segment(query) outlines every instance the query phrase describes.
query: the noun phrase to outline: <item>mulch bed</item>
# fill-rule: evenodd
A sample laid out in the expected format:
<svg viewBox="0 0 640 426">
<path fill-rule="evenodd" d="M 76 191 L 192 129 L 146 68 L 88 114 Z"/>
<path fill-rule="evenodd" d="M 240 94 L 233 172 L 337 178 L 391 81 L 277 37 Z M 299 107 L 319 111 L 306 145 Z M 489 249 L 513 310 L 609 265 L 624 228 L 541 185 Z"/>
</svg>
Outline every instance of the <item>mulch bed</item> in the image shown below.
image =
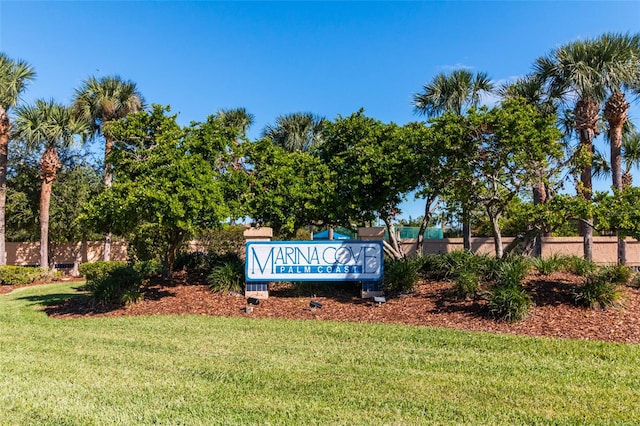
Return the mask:
<svg viewBox="0 0 640 426">
<path fill-rule="evenodd" d="M 395 323 L 525 335 L 608 341 L 613 342 L 640 343 L 640 289 L 623 287 L 620 306 L 603 310 L 578 307 L 573 302 L 572 293 L 583 279 L 566 273 L 555 273 L 548 276 L 532 275 L 526 283 L 535 303 L 526 319 L 516 323 L 498 322 L 488 317 L 485 300 L 457 300 L 453 295 L 451 282 L 422 281 L 411 293 L 388 299 L 386 303 L 378 305 L 369 300 L 360 299 L 356 284 L 325 284 L 321 286 L 297 288 L 285 282 L 271 285 L 269 299 L 261 301 L 249 314 L 246 310 L 247 303 L 243 295 L 212 293 L 204 283 L 192 284 L 192 280 L 182 274 L 173 286 L 164 286 L 160 283 L 151 283 L 145 290 L 144 300 L 132 305 L 110 309 L 96 307 L 87 296 L 73 298 L 59 305 L 50 306 L 45 309 L 50 316 L 60 318 L 74 318 L 88 316 L 110 317 L 171 314 L 263 318 Z M 309 308 L 311 299 L 320 303 L 322 307 L 318 309 Z M 0 293 L 6 292 L 9 286 L 0 286 Z"/>
</svg>

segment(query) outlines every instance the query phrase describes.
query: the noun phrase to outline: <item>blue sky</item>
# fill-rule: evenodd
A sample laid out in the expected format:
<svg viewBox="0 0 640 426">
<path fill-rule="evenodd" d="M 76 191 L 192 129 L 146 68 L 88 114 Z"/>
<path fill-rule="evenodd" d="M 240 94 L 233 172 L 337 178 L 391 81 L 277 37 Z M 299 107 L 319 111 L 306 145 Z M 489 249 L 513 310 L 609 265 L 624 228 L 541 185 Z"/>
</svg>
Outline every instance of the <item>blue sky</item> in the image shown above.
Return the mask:
<svg viewBox="0 0 640 426">
<path fill-rule="evenodd" d="M 37 79 L 24 94 L 25 103 L 38 98 L 50 98 L 69 103 L 75 89 L 88 77 L 118 74 L 136 82 L 148 103 L 170 104 L 182 124 L 201 120 L 223 108 L 244 107 L 256 117 L 250 136 L 255 137 L 280 114 L 309 111 L 331 119 L 364 108 L 367 115 L 386 122 L 406 123 L 417 119 L 411 106 L 412 95 L 437 74 L 461 67 L 487 72 L 496 82 L 505 82 L 530 72 L 534 60 L 561 44 L 607 32 L 640 32 L 640 1 L 594 1 L 432 2 L 264 2 L 164 1 L 160 2 L 52 1 L 0 1 L 0 49 L 12 57 L 26 60 L 38 71 Z M 411 200 L 403 205 L 403 217 L 421 215 L 422 205 Z M 636 102 L 630 117 L 640 124 L 640 109 Z M 608 181 L 599 184 L 606 189 Z"/>
</svg>

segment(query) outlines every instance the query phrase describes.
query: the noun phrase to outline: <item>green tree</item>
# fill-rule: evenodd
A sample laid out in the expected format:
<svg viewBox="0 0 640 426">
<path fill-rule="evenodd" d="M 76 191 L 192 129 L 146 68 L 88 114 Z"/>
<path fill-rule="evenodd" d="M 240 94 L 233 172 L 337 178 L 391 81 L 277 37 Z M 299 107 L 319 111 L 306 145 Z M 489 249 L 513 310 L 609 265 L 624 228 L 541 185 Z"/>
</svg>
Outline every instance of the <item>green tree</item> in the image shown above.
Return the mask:
<svg viewBox="0 0 640 426">
<path fill-rule="evenodd" d="M 247 132 L 254 122 L 254 116 L 244 108 L 221 109 L 208 120 L 218 120 L 223 128 L 229 133 L 229 140 L 233 142 L 226 148 L 216 163 L 218 169 L 221 174 L 221 180 L 226 204 L 229 209 L 230 219 L 230 224 L 234 224 L 237 219 L 245 217 L 248 213 L 247 201 L 249 196 L 247 190 L 250 178 L 245 162 L 243 146 L 247 141 Z"/>
<path fill-rule="evenodd" d="M 117 235 L 132 236 L 139 229 L 149 229 L 160 250 L 157 254 L 163 265 L 163 278 L 169 282 L 177 253 L 184 243 L 200 229 L 218 227 L 229 213 L 224 202 L 216 161 L 229 144 L 228 133 L 222 124 L 212 116 L 204 123 L 195 123 L 183 129 L 177 124 L 175 115 L 168 115 L 170 108 L 154 105 L 152 111 L 134 113 L 121 120 L 111 122 L 105 126 L 105 133 L 116 142 L 107 161 L 116 166 L 113 185 L 95 199 L 89 206 L 86 218 L 104 229 L 112 229 Z"/>
<path fill-rule="evenodd" d="M 248 201 L 249 215 L 260 223 L 271 225 L 277 234 L 292 238 L 300 227 L 314 223 L 327 223 L 327 208 L 333 200 L 335 183 L 328 166 L 316 156 L 306 151 L 288 151 L 265 137 L 256 142 L 246 144 L 246 157 L 251 169 L 249 184 L 250 195 Z"/>
<path fill-rule="evenodd" d="M 94 138 L 104 136 L 104 183 L 107 188 L 112 185 L 113 173 L 110 163 L 106 160 L 112 150 L 114 142 L 112 138 L 104 134 L 104 127 L 109 121 L 117 120 L 142 109 L 144 105 L 144 101 L 134 82 L 124 80 L 119 76 L 109 76 L 98 79 L 92 76 L 88 79 L 76 90 L 73 103 L 73 107 L 77 115 L 91 126 Z M 110 260 L 111 232 L 106 229 L 104 252 L 104 260 Z"/>
<path fill-rule="evenodd" d="M 37 100 L 34 105 L 19 106 L 16 110 L 16 120 L 15 124 L 14 137 L 26 143 L 31 150 L 42 151 L 39 163 L 41 184 L 39 215 L 40 231 L 40 268 L 48 268 L 49 264 L 48 253 L 49 231 L 49 214 L 52 188 L 61 164 L 57 149 L 69 147 L 74 141 L 76 136 L 81 135 L 87 130 L 86 123 L 75 118 L 70 108 L 51 100 Z"/>
<path fill-rule="evenodd" d="M 472 190 L 469 197 L 484 208 L 492 224 L 496 253 L 497 257 L 503 257 L 503 249 L 499 220 L 513 198 L 539 181 L 541 176 L 536 172 L 547 169 L 548 164 L 553 162 L 557 163 L 562 160 L 563 150 L 560 141 L 560 132 L 555 126 L 555 116 L 542 117 L 535 108 L 518 100 L 503 102 L 501 106 L 487 111 L 472 111 L 468 117 L 471 132 L 476 145 L 472 162 L 473 168 Z M 545 180 L 549 177 L 543 176 Z"/>
<path fill-rule="evenodd" d="M 387 124 L 366 116 L 362 110 L 347 117 L 339 117 L 334 121 L 326 123 L 323 135 L 323 142 L 318 148 L 320 158 L 328 165 L 336 179 L 336 190 L 331 201 L 333 205 L 330 209 L 338 224 L 349 226 L 353 223 L 364 223 L 379 217 L 387 225 L 390 242 L 385 245 L 387 253 L 396 258 L 403 257 L 394 228 L 394 220 L 400 211 L 399 206 L 407 194 L 418 185 L 416 155 L 419 138 L 415 137 L 416 133 L 407 128 L 401 127 L 393 123 Z"/>
<path fill-rule="evenodd" d="M 413 98 L 414 112 L 427 117 L 435 117 L 446 112 L 451 112 L 459 116 L 463 115 L 466 109 L 479 105 L 482 95 L 491 93 L 496 89 L 486 73 L 479 73 L 475 74 L 465 69 L 459 69 L 447 74 L 442 73 L 435 76 L 430 83 L 423 86 L 422 92 L 415 94 Z M 469 217 L 468 210 L 471 206 L 463 205 L 463 229 L 464 249 L 471 250 L 471 229 L 469 225 Z"/>
<path fill-rule="evenodd" d="M 556 116 L 560 108 L 560 94 L 551 92 L 549 87 L 541 77 L 531 74 L 506 84 L 501 85 L 497 91 L 503 100 L 513 100 L 522 99 L 528 104 L 534 106 L 542 117 Z M 550 177 L 564 168 L 566 164 L 556 164 L 556 170 L 543 169 L 542 164 L 537 164 L 533 171 L 537 178 L 532 187 L 533 201 L 534 205 L 547 203 L 557 188 L 550 185 Z M 542 236 L 549 234 L 550 230 L 540 229 L 540 233 L 527 232 L 520 234 L 523 238 L 516 243 L 524 245 L 523 252 L 531 252 L 530 243 L 533 243 L 533 251 L 536 256 L 542 256 Z M 528 230 L 532 231 L 539 228 L 534 226 Z"/>
<path fill-rule="evenodd" d="M 320 143 L 322 139 L 322 129 L 326 119 L 308 112 L 306 113 L 294 113 L 276 117 L 275 124 L 266 126 L 262 133 L 262 136 L 269 139 L 275 144 L 290 152 L 297 151 L 309 151 Z"/>
<path fill-rule="evenodd" d="M 5 215 L 7 195 L 7 170 L 8 150 L 11 131 L 10 109 L 16 105 L 20 96 L 25 89 L 28 83 L 32 81 L 35 77 L 35 71 L 28 63 L 22 60 L 14 60 L 7 56 L 4 52 L 0 52 L 0 266 L 6 265 L 6 219 Z"/>
</svg>

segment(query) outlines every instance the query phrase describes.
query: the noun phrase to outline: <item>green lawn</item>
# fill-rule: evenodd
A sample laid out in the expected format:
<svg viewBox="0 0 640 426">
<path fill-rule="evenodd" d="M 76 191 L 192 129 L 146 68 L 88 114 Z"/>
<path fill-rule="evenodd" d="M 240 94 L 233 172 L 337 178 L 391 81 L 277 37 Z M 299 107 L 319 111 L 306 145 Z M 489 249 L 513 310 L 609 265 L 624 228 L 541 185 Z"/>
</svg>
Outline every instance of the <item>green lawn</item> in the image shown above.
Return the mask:
<svg viewBox="0 0 640 426">
<path fill-rule="evenodd" d="M 640 345 L 631 345 L 507 336 L 405 326 L 189 316 L 168 316 L 69 320 L 51 319 L 38 310 L 44 305 L 73 295 L 76 284 L 63 283 L 22 289 L 0 297 L 0 425 L 203 424 L 409 424 L 640 424 Z"/>
</svg>

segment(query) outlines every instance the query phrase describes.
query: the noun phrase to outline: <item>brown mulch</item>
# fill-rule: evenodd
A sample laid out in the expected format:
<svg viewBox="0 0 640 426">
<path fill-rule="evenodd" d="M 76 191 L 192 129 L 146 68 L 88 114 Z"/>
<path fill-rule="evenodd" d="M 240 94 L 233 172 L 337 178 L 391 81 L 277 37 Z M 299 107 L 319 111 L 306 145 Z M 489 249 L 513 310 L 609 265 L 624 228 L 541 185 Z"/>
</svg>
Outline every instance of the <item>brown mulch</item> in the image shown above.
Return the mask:
<svg viewBox="0 0 640 426">
<path fill-rule="evenodd" d="M 164 286 L 159 283 L 152 283 L 145 289 L 144 300 L 132 305 L 110 309 L 96 307 L 87 296 L 73 298 L 61 304 L 49 306 L 44 309 L 51 317 L 72 318 L 87 316 L 132 316 L 165 314 L 265 318 L 272 318 L 395 323 L 525 335 L 636 343 L 640 343 L 640 289 L 623 287 L 620 306 L 604 310 L 576 307 L 571 294 L 581 282 L 581 278 L 561 273 L 555 273 L 549 276 L 531 276 L 526 283 L 535 303 L 526 319 L 516 323 L 499 322 L 488 317 L 485 300 L 457 300 L 452 293 L 452 283 L 428 281 L 419 284 L 412 293 L 388 299 L 386 303 L 379 305 L 359 297 L 357 286 L 352 283 L 330 284 L 296 288 L 284 283 L 272 284 L 269 299 L 261 301 L 249 314 L 246 310 L 247 302 L 242 295 L 212 293 L 205 284 L 191 284 L 192 280 L 184 276 L 178 277 L 174 286 Z M 321 302 L 322 308 L 310 309 L 310 300 Z M 9 286 L 0 286 L 0 294 L 10 290 Z"/>
</svg>

